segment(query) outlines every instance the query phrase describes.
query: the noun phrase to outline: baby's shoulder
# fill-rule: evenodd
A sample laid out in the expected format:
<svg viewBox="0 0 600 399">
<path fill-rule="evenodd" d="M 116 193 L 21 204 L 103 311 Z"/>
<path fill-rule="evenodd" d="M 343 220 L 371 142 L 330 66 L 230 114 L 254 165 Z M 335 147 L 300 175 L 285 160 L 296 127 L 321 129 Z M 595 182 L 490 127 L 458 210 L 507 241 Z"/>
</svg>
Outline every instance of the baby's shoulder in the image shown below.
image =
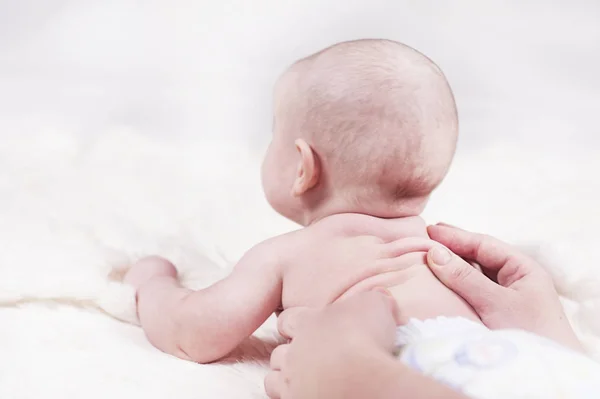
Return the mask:
<svg viewBox="0 0 600 399">
<path fill-rule="evenodd" d="M 244 256 L 245 257 L 251 258 L 255 261 L 259 261 L 264 264 L 275 265 L 281 265 L 282 263 L 286 263 L 286 259 L 290 257 L 290 253 L 293 249 L 298 247 L 298 245 L 302 240 L 302 232 L 306 229 L 301 229 L 267 239 L 252 247 Z"/>
</svg>

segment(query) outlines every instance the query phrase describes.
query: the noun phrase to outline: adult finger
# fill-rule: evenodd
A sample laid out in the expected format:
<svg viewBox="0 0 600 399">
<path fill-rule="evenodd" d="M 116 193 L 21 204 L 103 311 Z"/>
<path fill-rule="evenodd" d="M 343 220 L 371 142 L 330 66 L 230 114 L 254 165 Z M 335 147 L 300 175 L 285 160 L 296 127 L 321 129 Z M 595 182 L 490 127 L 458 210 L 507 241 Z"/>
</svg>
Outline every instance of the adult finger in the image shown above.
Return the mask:
<svg viewBox="0 0 600 399">
<path fill-rule="evenodd" d="M 417 237 L 409 237 L 400 239 L 384 244 L 385 251 L 387 256 L 396 258 L 397 257 L 411 253 L 420 252 L 426 252 L 437 244 L 432 240 L 427 238 Z"/>
<path fill-rule="evenodd" d="M 382 298 L 385 302 L 389 309 L 396 325 L 400 325 L 402 320 L 401 313 L 398 303 L 388 289 L 384 287 L 375 287 L 372 291 L 382 294 Z"/>
<path fill-rule="evenodd" d="M 271 371 L 266 375 L 264 382 L 264 388 L 268 397 L 271 399 L 280 399 L 282 394 L 283 383 L 283 379 L 281 371 Z"/>
<path fill-rule="evenodd" d="M 271 354 L 270 361 L 270 366 L 271 370 L 275 371 L 279 371 L 281 370 L 285 360 L 285 358 L 289 349 L 289 344 L 283 344 L 275 348 Z"/>
<path fill-rule="evenodd" d="M 295 307 L 284 310 L 279 316 L 277 321 L 278 331 L 284 338 L 291 339 L 297 334 L 301 324 L 305 323 L 316 310 L 304 307 Z"/>
<path fill-rule="evenodd" d="M 428 226 L 428 232 L 431 238 L 445 246 L 457 255 L 464 258 L 475 261 L 484 269 L 494 272 L 498 272 L 505 266 L 510 263 L 514 266 L 519 265 L 519 273 L 526 274 L 536 268 L 531 260 L 513 247 L 497 239 L 490 236 L 470 232 L 457 228 L 444 225 Z"/>
<path fill-rule="evenodd" d="M 464 229 L 462 229 L 457 226 L 443 222 L 438 222 L 440 223 L 435 224 L 439 226 L 444 226 L 457 229 L 462 230 Z"/>
<path fill-rule="evenodd" d="M 398 304 L 392 295 L 386 288 L 377 287 L 370 291 L 363 292 L 341 299 L 328 307 L 323 320 L 315 320 L 322 325 L 327 325 L 328 332 L 340 335 L 344 334 L 348 331 L 354 331 L 375 344 L 377 346 L 386 350 L 393 350 L 396 339 L 396 329 L 402 320 Z"/>
<path fill-rule="evenodd" d="M 328 309 L 331 310 L 335 309 L 336 315 L 344 314 L 347 318 L 348 313 L 352 314 L 354 318 L 357 318 L 363 322 L 366 318 L 388 318 L 395 321 L 400 312 L 398 304 L 391 293 L 387 288 L 378 286 L 369 291 L 357 293 L 350 295 L 341 297 Z"/>
<path fill-rule="evenodd" d="M 461 258 L 451 253 L 448 249 L 439 246 L 430 250 L 427 255 L 427 263 L 430 269 L 441 282 L 464 299 L 480 316 L 490 310 L 496 305 L 506 300 L 506 297 L 509 293 L 507 289 L 495 283 L 482 274 Z"/>
</svg>

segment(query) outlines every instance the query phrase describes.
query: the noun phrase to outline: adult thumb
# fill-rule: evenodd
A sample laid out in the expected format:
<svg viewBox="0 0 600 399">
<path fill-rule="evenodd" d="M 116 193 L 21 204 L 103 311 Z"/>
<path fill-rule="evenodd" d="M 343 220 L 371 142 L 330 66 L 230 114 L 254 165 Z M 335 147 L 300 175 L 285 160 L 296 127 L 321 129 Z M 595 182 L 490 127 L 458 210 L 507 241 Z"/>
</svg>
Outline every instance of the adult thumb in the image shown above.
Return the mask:
<svg viewBox="0 0 600 399">
<path fill-rule="evenodd" d="M 438 279 L 447 287 L 463 298 L 481 317 L 483 313 L 488 313 L 498 306 L 503 303 L 502 296 L 506 294 L 505 289 L 494 282 L 461 258 L 454 254 L 444 247 L 436 246 L 428 251 L 427 256 L 427 263 L 430 269 Z"/>
</svg>

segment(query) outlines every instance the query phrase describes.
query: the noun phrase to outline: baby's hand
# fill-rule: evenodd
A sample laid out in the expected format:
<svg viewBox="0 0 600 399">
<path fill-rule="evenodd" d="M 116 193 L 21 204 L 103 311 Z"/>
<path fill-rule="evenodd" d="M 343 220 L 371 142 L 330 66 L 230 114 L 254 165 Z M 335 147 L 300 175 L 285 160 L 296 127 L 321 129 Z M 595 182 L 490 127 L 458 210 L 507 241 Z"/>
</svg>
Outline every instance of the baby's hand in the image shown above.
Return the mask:
<svg viewBox="0 0 600 399">
<path fill-rule="evenodd" d="M 159 256 L 149 256 L 136 261 L 126 274 L 124 278 L 125 283 L 133 286 L 137 290 L 142 285 L 152 279 L 158 277 L 164 277 L 177 278 L 177 270 L 171 262 Z"/>
</svg>

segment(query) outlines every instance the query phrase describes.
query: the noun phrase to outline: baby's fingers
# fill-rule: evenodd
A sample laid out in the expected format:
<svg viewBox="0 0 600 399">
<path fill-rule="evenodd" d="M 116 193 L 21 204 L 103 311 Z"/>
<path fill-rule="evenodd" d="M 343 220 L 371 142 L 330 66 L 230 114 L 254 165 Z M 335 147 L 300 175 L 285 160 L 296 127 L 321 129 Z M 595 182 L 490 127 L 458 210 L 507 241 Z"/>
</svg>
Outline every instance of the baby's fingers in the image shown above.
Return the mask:
<svg viewBox="0 0 600 399">
<path fill-rule="evenodd" d="M 264 382 L 264 386 L 267 396 L 271 399 L 280 399 L 282 394 L 283 386 L 283 377 L 281 371 L 271 371 L 266 375 Z"/>
<path fill-rule="evenodd" d="M 270 366 L 271 370 L 276 371 L 281 371 L 284 364 L 285 358 L 289 349 L 290 344 L 283 344 L 275 348 L 271 354 L 270 362 Z"/>
</svg>

